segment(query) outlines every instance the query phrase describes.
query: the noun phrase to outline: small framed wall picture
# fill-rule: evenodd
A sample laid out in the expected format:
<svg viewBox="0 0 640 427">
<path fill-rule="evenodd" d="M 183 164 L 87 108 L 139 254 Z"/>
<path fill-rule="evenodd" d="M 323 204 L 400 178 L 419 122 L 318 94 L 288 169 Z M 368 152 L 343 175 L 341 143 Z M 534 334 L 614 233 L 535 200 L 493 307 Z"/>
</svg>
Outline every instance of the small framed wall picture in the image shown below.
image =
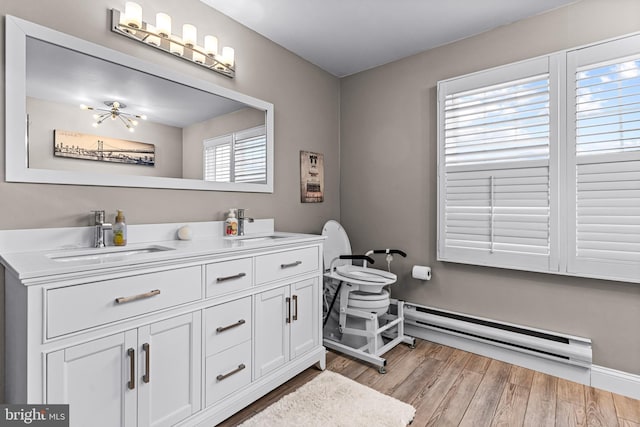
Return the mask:
<svg viewBox="0 0 640 427">
<path fill-rule="evenodd" d="M 305 151 L 300 151 L 300 177 L 301 203 L 316 203 L 323 202 L 324 194 L 324 171 L 323 154 Z"/>
</svg>

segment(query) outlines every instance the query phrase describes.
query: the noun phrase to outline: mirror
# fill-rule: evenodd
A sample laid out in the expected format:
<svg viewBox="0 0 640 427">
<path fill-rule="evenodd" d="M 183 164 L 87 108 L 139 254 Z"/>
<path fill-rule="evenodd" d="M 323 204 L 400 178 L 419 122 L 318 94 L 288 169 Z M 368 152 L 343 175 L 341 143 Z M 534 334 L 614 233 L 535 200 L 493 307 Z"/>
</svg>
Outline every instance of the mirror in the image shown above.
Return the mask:
<svg viewBox="0 0 640 427">
<path fill-rule="evenodd" d="M 223 87 L 168 71 L 126 55 L 14 17 L 6 16 L 6 181 L 23 182 L 231 191 L 273 192 L 273 105 Z"/>
</svg>

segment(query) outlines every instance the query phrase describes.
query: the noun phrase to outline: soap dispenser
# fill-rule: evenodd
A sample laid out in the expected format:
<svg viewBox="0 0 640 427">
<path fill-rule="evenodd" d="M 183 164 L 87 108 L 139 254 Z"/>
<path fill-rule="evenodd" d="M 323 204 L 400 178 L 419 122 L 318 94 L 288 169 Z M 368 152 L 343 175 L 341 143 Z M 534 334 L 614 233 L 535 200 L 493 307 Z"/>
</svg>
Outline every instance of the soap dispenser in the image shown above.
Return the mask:
<svg viewBox="0 0 640 427">
<path fill-rule="evenodd" d="M 127 230 L 124 216 L 122 210 L 117 210 L 117 213 L 114 225 L 113 226 L 113 244 L 116 246 L 125 246 L 127 241 Z"/>
<path fill-rule="evenodd" d="M 238 232 L 238 222 L 236 218 L 235 209 L 230 209 L 227 218 L 225 222 L 225 235 L 228 236 L 237 236 Z"/>
</svg>

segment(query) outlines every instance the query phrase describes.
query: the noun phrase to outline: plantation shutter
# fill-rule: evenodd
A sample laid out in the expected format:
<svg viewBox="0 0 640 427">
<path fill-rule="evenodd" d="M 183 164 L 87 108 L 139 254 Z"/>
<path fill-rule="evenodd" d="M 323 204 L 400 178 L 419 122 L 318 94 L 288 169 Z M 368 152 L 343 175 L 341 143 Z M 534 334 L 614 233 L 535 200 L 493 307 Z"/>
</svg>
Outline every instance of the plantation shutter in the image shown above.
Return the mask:
<svg viewBox="0 0 640 427">
<path fill-rule="evenodd" d="M 234 155 L 235 169 L 235 182 L 266 183 L 266 159 L 267 153 L 266 136 L 265 131 L 263 126 L 240 132 L 236 134 Z"/>
<path fill-rule="evenodd" d="M 568 68 L 573 83 L 568 89 L 572 101 L 569 112 L 572 122 L 569 140 L 573 142 L 567 166 L 575 178 L 570 184 L 572 232 L 569 237 L 569 250 L 568 271 L 575 274 L 599 276 L 638 281 L 640 277 L 640 47 L 640 37 L 636 36 L 571 52 L 568 56 Z"/>
<path fill-rule="evenodd" d="M 204 178 L 206 181 L 225 182 L 231 182 L 231 174 L 232 166 L 231 162 L 232 146 L 232 139 L 229 135 L 225 137 L 217 138 L 210 140 L 204 142 Z"/>
<path fill-rule="evenodd" d="M 206 181 L 227 182 L 258 183 L 266 183 L 266 164 L 267 150 L 266 135 L 264 125 L 241 131 L 228 135 L 211 139 L 204 141 L 204 176 Z"/>
<path fill-rule="evenodd" d="M 439 216 L 438 239 L 439 259 L 449 261 L 513 268 L 548 271 L 552 254 L 551 244 L 552 212 L 550 179 L 552 172 L 550 157 L 552 108 L 550 101 L 551 80 L 548 70 L 548 59 L 531 61 L 439 83 Z"/>
</svg>

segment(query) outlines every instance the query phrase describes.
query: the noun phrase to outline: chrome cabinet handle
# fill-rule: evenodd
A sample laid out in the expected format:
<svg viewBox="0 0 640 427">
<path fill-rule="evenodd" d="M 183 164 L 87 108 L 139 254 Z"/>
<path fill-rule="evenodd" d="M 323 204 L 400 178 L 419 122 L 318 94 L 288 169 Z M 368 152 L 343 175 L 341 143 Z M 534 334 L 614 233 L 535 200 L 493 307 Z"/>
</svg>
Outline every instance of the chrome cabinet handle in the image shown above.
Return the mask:
<svg viewBox="0 0 640 427">
<path fill-rule="evenodd" d="M 223 332 L 228 330 L 242 325 L 246 323 L 247 322 L 243 319 L 240 319 L 239 321 L 233 324 L 227 325 L 229 326 L 220 327 L 216 328 L 216 332 L 219 333 Z"/>
<path fill-rule="evenodd" d="M 246 276 L 246 273 L 242 272 L 235 275 L 228 276 L 224 277 L 218 277 L 216 280 L 217 283 L 235 279 L 238 279 Z"/>
<path fill-rule="evenodd" d="M 293 321 L 297 321 L 298 319 L 298 297 L 297 295 L 293 295 L 294 308 Z"/>
<path fill-rule="evenodd" d="M 286 264 L 281 264 L 281 269 L 283 269 L 295 267 L 302 264 L 302 261 L 299 261 L 299 260 L 292 263 Z"/>
<path fill-rule="evenodd" d="M 237 368 L 230 372 L 226 374 L 221 374 L 216 377 L 217 381 L 221 381 L 241 371 L 247 367 L 243 364 L 239 364 Z"/>
<path fill-rule="evenodd" d="M 288 297 L 286 297 L 287 313 L 286 319 L 286 323 L 291 323 L 291 299 Z"/>
<path fill-rule="evenodd" d="M 119 297 L 115 299 L 115 303 L 120 304 L 125 303 L 141 299 L 149 298 L 159 294 L 162 292 L 161 291 L 157 289 L 145 293 L 126 297 Z"/>
<path fill-rule="evenodd" d="M 145 373 L 143 377 L 143 381 L 146 383 L 150 383 L 150 344 L 148 343 L 144 343 L 143 345 L 143 349 L 145 352 Z"/>
<path fill-rule="evenodd" d="M 135 389 L 135 351 L 132 347 L 127 350 L 127 354 L 130 359 L 130 379 L 127 384 L 128 389 L 132 390 Z"/>
</svg>

